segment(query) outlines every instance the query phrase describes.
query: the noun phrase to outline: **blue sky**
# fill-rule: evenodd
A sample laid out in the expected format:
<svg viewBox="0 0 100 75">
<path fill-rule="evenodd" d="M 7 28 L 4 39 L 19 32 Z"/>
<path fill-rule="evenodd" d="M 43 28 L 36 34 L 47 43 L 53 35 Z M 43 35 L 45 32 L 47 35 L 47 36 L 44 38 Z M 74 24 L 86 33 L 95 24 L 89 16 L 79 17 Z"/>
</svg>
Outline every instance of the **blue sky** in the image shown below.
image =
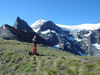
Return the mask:
<svg viewBox="0 0 100 75">
<path fill-rule="evenodd" d="M 6 24 L 13 25 L 17 17 L 18 16 L 25 20 L 30 25 L 36 21 L 37 20 L 42 18 L 48 21 L 48 20 L 52 20 L 53 22 L 57 24 L 72 25 L 76 25 L 88 23 L 98 23 L 96 22 L 100 21 L 100 0 L 0 0 L 0 26 L 4 24 Z"/>
</svg>

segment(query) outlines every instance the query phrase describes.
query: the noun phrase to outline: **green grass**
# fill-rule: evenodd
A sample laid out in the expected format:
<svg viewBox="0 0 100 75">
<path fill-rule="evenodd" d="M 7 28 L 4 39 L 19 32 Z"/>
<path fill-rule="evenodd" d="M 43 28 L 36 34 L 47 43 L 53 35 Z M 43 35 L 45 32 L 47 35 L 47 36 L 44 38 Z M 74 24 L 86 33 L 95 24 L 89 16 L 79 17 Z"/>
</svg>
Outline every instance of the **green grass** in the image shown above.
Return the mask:
<svg viewBox="0 0 100 75">
<path fill-rule="evenodd" d="M 0 61 L 2 61 L 2 64 L 0 66 L 0 75 L 100 75 L 100 56 L 79 56 L 71 54 L 67 52 L 54 49 L 51 48 L 47 46 L 39 44 L 37 45 L 38 49 L 39 50 L 37 50 L 40 55 L 41 56 L 32 55 L 34 56 L 29 56 L 28 53 L 30 50 L 31 52 L 33 47 L 32 43 L 20 42 L 12 40 L 8 40 L 8 41 L 1 39 L 0 40 Z"/>
</svg>

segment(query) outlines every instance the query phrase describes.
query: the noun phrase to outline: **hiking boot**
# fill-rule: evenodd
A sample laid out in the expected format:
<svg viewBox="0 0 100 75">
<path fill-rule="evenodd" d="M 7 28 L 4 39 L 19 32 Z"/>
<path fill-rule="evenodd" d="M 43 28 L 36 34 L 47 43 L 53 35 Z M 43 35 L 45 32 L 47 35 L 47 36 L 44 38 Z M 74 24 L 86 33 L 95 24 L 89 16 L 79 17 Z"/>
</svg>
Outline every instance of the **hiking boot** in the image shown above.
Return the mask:
<svg viewBox="0 0 100 75">
<path fill-rule="evenodd" d="M 39 56 L 39 53 L 35 53 L 35 55 Z"/>
<path fill-rule="evenodd" d="M 39 53 L 35 53 L 33 54 L 33 53 L 29 51 L 29 55 L 36 55 L 39 56 Z"/>
<path fill-rule="evenodd" d="M 29 51 L 29 55 L 33 55 L 32 52 Z"/>
</svg>

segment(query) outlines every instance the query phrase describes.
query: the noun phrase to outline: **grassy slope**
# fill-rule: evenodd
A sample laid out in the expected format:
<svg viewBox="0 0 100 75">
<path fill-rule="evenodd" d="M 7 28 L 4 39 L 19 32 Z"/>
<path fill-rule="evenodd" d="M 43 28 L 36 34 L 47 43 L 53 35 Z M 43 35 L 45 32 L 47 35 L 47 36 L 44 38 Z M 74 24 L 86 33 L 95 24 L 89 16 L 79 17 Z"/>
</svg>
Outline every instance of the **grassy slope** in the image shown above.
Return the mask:
<svg viewBox="0 0 100 75">
<path fill-rule="evenodd" d="M 40 56 L 30 56 L 28 55 L 28 51 L 31 51 L 33 46 L 32 43 L 27 43 L 23 42 L 13 41 L 12 40 L 6 41 L 0 40 L 0 61 L 2 61 L 2 64 L 0 66 L 0 75 L 100 75 L 100 56 L 96 57 L 97 56 L 93 57 L 87 56 L 82 57 L 73 55 L 69 53 L 53 49 L 49 47 L 42 45 L 38 45 L 38 53 L 42 55 Z"/>
</svg>

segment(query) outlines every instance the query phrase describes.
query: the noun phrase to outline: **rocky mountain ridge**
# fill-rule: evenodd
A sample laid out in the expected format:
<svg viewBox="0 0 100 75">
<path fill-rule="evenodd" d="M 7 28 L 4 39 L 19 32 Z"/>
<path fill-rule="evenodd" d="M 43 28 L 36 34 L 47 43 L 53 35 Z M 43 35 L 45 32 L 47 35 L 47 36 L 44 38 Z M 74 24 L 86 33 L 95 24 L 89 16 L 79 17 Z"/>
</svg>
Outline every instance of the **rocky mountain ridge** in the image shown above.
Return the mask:
<svg viewBox="0 0 100 75">
<path fill-rule="evenodd" d="M 43 44 L 49 45 L 50 44 L 45 41 L 47 40 L 45 40 L 38 35 L 38 34 L 34 32 L 30 26 L 23 20 L 21 18 L 17 17 L 17 18 L 14 25 L 12 26 L 11 26 L 7 24 L 5 24 L 1 27 L 0 28 L 0 37 L 2 37 L 2 38 L 7 40 L 11 39 L 20 41 L 25 42 L 32 42 L 32 37 L 33 39 L 34 35 L 38 36 L 37 40 L 38 38 L 38 41 L 36 42 Z"/>
<path fill-rule="evenodd" d="M 17 18 L 14 25 L 13 26 L 13 27 L 7 24 L 6 24 L 1 27 L 0 28 L 0 37 L 4 37 L 3 38 L 8 40 L 11 39 L 27 42 L 32 42 L 32 39 L 34 35 L 37 35 L 38 36 L 37 40 L 38 38 L 38 43 L 47 45 L 53 47 L 51 48 L 55 48 L 70 52 L 74 54 L 81 55 L 100 55 L 100 33 L 99 22 L 98 25 L 97 23 L 98 27 L 99 28 L 93 29 L 91 26 L 92 30 L 87 29 L 86 31 L 83 27 L 83 29 L 78 29 L 80 30 L 76 29 L 72 30 L 74 27 L 72 27 L 72 29 L 65 27 L 67 26 L 63 26 L 53 23 L 55 22 L 49 21 L 47 21 L 43 19 L 41 19 L 37 21 L 30 26 L 23 20 L 19 17 L 17 17 Z M 77 29 L 77 25 L 76 27 Z M 93 27 L 95 27 L 94 25 Z"/>
<path fill-rule="evenodd" d="M 78 52 L 79 54 L 84 55 L 100 55 L 100 47 L 99 42 L 100 44 L 100 40 L 99 37 L 100 39 L 100 34 L 99 29 L 100 31 L 99 27 L 100 29 L 100 23 L 96 24 L 89 24 L 74 26 L 67 26 L 55 24 L 55 26 L 59 27 L 56 29 L 56 28 L 52 30 L 51 28 L 53 28 L 54 28 L 52 24 L 49 23 L 49 24 L 46 23 L 50 21 L 38 20 L 37 22 L 43 21 L 42 22 L 44 23 L 40 25 L 40 23 L 37 23 L 37 25 L 34 25 L 34 22 L 31 26 L 31 28 L 36 32 L 39 34 L 40 34 L 40 36 L 45 38 L 46 37 L 44 36 L 49 37 L 49 41 L 51 38 L 48 36 L 46 35 L 53 35 L 55 38 L 56 44 L 52 47 L 60 48 L 59 44 L 60 46 L 60 44 L 64 45 L 64 43 L 70 43 L 70 44 L 71 49 L 73 44 L 75 46 L 73 50 Z M 58 36 L 57 38 L 56 34 L 60 36 L 61 37 L 60 40 L 64 40 L 63 43 L 59 43 L 57 42 Z M 67 47 L 70 45 L 66 44 L 65 45 L 64 47 L 67 46 Z M 69 50 L 71 51 L 69 48 L 63 48 Z M 45 27 L 49 26 L 50 28 L 45 28 Z M 58 31 L 59 29 L 60 33 L 56 31 Z M 50 33 L 54 32 L 53 33 L 53 34 Z M 62 45 L 61 47 L 63 47 Z M 44 26 L 44 29 L 43 27 Z"/>
</svg>

